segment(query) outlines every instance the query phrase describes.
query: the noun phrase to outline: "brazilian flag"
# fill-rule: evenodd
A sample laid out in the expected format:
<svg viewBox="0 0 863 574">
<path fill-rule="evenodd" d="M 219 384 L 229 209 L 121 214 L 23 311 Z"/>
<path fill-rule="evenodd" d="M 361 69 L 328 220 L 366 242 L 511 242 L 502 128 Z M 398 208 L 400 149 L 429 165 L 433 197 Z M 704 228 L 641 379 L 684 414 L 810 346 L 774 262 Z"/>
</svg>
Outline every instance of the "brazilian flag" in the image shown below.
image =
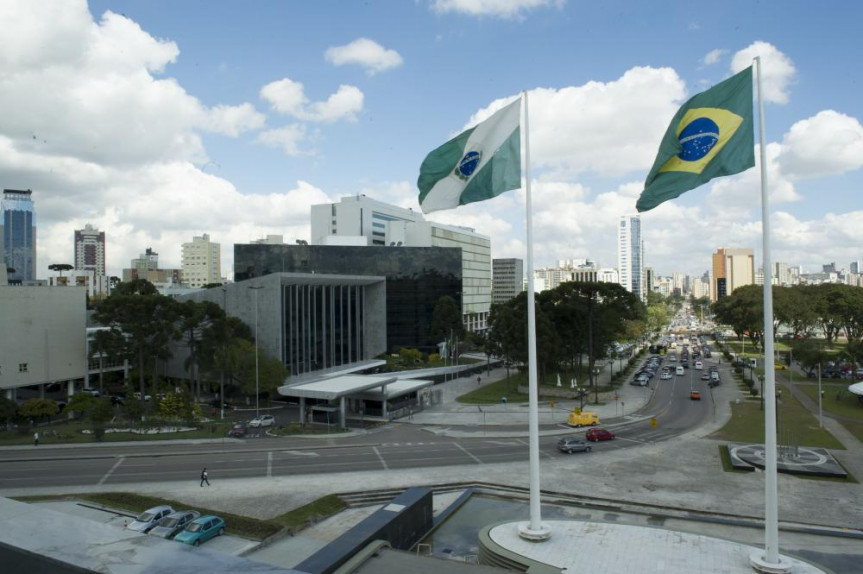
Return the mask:
<svg viewBox="0 0 863 574">
<path fill-rule="evenodd" d="M 646 211 L 701 185 L 716 177 L 736 174 L 754 166 L 754 143 L 752 70 L 750 66 L 734 76 L 691 98 L 677 112 L 663 138 L 655 161 L 645 181 L 645 188 L 635 205 L 638 212 Z"/>
</svg>

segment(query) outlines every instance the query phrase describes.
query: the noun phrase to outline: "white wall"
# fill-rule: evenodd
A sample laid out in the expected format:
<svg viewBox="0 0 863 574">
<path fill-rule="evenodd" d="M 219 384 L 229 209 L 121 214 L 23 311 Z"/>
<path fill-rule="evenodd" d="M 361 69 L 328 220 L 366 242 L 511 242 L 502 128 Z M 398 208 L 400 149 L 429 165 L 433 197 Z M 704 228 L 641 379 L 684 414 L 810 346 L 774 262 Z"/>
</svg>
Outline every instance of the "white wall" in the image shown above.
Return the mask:
<svg viewBox="0 0 863 574">
<path fill-rule="evenodd" d="M 0 382 L 0 389 L 4 389 L 50 382 L 84 378 L 87 370 L 86 351 L 86 289 L 82 287 L 44 287 L 0 286 Z"/>
</svg>

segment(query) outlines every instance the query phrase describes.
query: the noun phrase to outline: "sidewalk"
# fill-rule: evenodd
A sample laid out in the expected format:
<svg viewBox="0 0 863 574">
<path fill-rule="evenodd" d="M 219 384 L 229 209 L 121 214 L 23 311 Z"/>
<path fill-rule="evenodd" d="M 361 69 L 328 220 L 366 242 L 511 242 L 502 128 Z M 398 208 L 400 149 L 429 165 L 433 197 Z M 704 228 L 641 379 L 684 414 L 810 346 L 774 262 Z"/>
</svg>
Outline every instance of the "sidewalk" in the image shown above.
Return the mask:
<svg viewBox="0 0 863 574">
<path fill-rule="evenodd" d="M 436 430 L 435 434 L 456 437 L 483 436 L 526 436 L 529 419 L 529 404 L 512 402 L 483 405 L 458 403 L 457 398 L 482 386 L 505 379 L 508 369 L 501 367 L 483 375 L 479 386 L 474 376 L 461 377 L 435 386 L 433 391 L 441 391 L 441 402 L 397 421 L 404 424 L 464 427 L 458 430 L 443 428 Z M 605 427 L 641 419 L 637 414 L 652 398 L 653 389 L 629 385 L 628 381 L 621 379 L 620 386 L 616 390 L 617 401 L 600 393 L 600 405 L 591 404 L 594 398 L 592 392 L 585 397 L 584 410 L 596 412 Z M 571 429 L 565 425 L 569 412 L 582 405 L 580 400 L 540 400 L 538 406 L 539 424 L 547 428 L 540 429 L 542 435 L 570 433 Z M 608 365 L 604 365 L 598 376 L 599 385 L 607 385 L 611 377 Z M 644 361 L 646 357 L 634 358 L 634 361 Z"/>
</svg>

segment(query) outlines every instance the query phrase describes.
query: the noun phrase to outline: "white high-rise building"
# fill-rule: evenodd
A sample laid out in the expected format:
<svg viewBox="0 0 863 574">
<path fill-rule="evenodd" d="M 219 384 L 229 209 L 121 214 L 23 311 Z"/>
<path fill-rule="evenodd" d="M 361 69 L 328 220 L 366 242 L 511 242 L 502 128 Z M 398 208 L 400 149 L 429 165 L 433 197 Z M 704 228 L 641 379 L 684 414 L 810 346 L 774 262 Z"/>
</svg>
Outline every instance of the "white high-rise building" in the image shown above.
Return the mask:
<svg viewBox="0 0 863 574">
<path fill-rule="evenodd" d="M 487 322 L 492 300 L 492 272 L 491 243 L 489 237 L 476 233 L 473 229 L 447 225 L 426 221 L 421 213 L 377 201 L 363 195 L 342 197 L 339 203 L 313 205 L 311 209 L 311 245 L 356 245 L 358 241 L 366 245 L 421 247 L 459 247 L 462 251 L 462 311 L 465 328 L 470 331 L 484 331 L 487 327 Z"/>
<path fill-rule="evenodd" d="M 106 275 L 105 268 L 105 233 L 95 228 L 90 224 L 86 224 L 84 229 L 74 231 L 74 269 L 81 271 L 93 271 L 97 277 Z"/>
<path fill-rule="evenodd" d="M 618 229 L 618 268 L 620 285 L 632 293 L 642 301 L 646 301 L 647 293 L 644 269 L 644 257 L 639 215 L 626 215 L 620 217 Z"/>
<path fill-rule="evenodd" d="M 194 288 L 199 288 L 211 283 L 221 283 L 220 243 L 211 242 L 208 233 L 201 236 L 195 236 L 191 243 L 183 243 L 182 248 L 182 271 L 183 283 Z"/>
</svg>

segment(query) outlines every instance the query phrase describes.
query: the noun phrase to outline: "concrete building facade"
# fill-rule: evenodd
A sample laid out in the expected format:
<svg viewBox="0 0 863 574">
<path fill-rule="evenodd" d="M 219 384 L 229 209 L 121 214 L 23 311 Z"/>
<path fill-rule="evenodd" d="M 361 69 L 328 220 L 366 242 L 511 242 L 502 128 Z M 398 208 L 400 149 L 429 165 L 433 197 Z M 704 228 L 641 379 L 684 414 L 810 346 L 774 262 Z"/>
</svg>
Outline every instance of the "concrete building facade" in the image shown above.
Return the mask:
<svg viewBox="0 0 863 574">
<path fill-rule="evenodd" d="M 182 282 L 192 288 L 199 288 L 209 284 L 221 283 L 221 265 L 220 244 L 212 241 L 207 233 L 200 236 L 194 236 L 192 242 L 182 244 Z"/>
<path fill-rule="evenodd" d="M 2 286 L 0 290 L 0 342 L 0 389 L 8 391 L 18 387 L 81 379 L 87 374 L 86 342 L 86 295 L 84 287 L 46 287 Z"/>
<path fill-rule="evenodd" d="M 738 249 L 720 248 L 712 256 L 712 267 L 711 302 L 714 302 L 732 293 L 735 289 L 744 285 L 756 284 L 754 257 L 753 249 Z"/>
<path fill-rule="evenodd" d="M 311 245 L 358 245 L 403 247 L 457 247 L 462 249 L 462 276 L 461 305 L 464 324 L 469 331 L 482 332 L 487 328 L 487 321 L 492 301 L 492 274 L 491 243 L 489 237 L 476 233 L 473 229 L 446 225 L 426 221 L 421 213 L 391 205 L 361 195 L 342 198 L 339 203 L 313 205 L 311 209 Z M 363 238 L 358 244 L 357 238 Z"/>
<path fill-rule="evenodd" d="M 283 362 L 292 376 L 352 365 L 370 360 L 386 351 L 386 295 L 385 278 L 380 276 L 331 275 L 304 273 L 272 273 L 244 281 L 198 291 L 179 297 L 180 300 L 210 301 L 222 307 L 228 315 L 240 318 L 254 333 L 256 328 L 259 348 Z M 172 360 L 170 370 L 177 376 L 183 376 L 183 362 L 187 354 L 180 350 Z"/>
<path fill-rule="evenodd" d="M 436 247 L 404 247 L 234 244 L 235 278 L 238 283 L 263 277 L 272 273 L 297 273 L 323 275 L 368 275 L 386 278 L 385 334 L 387 352 L 395 352 L 401 347 L 418 349 L 425 352 L 437 352 L 437 341 L 431 335 L 431 326 L 434 309 L 443 295 L 452 297 L 457 305 L 461 304 L 462 276 L 462 257 L 459 249 Z"/>
<path fill-rule="evenodd" d="M 492 300 L 493 304 L 501 304 L 506 302 L 513 298 L 523 291 L 524 277 L 524 265 L 522 259 L 514 258 L 506 259 L 493 259 L 493 265 Z"/>
<path fill-rule="evenodd" d="M 106 248 L 105 233 L 95 228 L 90 224 L 86 224 L 84 229 L 74 231 L 74 269 L 80 271 L 90 271 L 94 272 L 96 276 L 106 276 L 106 270 L 105 264 L 106 258 Z"/>
<path fill-rule="evenodd" d="M 3 237 L 5 267 L 13 270 L 8 272 L 7 279 L 10 284 L 21 284 L 35 281 L 37 274 L 37 229 L 35 213 L 31 190 L 20 190 L 4 189 L 0 209 L 2 213 L 2 219 L 0 233 Z"/>
</svg>

